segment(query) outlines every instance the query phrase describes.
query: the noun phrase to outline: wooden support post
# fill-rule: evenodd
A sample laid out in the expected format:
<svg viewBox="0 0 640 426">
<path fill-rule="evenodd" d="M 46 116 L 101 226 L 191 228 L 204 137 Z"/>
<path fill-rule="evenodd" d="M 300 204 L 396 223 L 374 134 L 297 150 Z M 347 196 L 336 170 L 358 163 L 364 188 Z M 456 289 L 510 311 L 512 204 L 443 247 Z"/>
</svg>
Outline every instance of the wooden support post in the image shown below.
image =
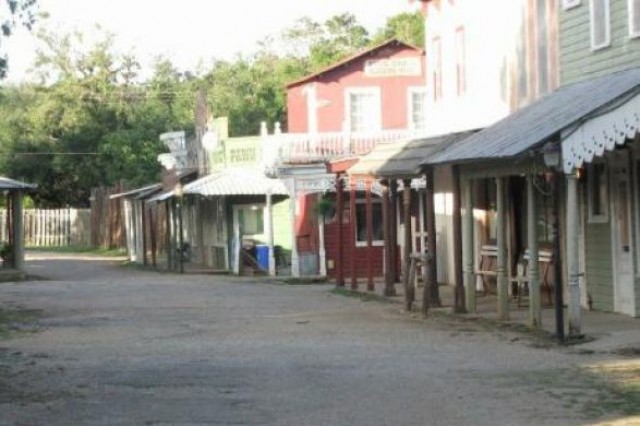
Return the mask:
<svg viewBox="0 0 640 426">
<path fill-rule="evenodd" d="M 183 207 L 184 199 L 181 195 L 178 200 L 177 206 L 178 218 L 178 248 L 179 256 L 178 254 L 179 266 L 179 272 L 184 274 L 184 241 L 183 218 Z"/>
<path fill-rule="evenodd" d="M 391 265 L 391 270 L 393 282 L 398 282 L 399 278 L 398 263 L 398 251 L 397 247 L 398 235 L 397 236 L 398 228 L 398 219 L 397 215 L 398 197 L 398 187 L 396 179 L 390 181 L 389 185 L 390 197 L 390 204 L 389 208 L 390 216 L 390 235 L 391 245 L 390 249 Z"/>
<path fill-rule="evenodd" d="M 273 217 L 272 195 L 271 190 L 267 190 L 266 197 L 266 218 L 265 216 L 266 233 L 268 248 L 268 268 L 267 268 L 269 276 L 276 276 L 276 267 L 275 263 L 274 242 Z"/>
<path fill-rule="evenodd" d="M 140 204 L 141 227 L 142 249 L 142 255 L 143 265 L 148 265 L 147 242 L 147 227 L 146 206 L 145 201 L 141 199 Z"/>
<path fill-rule="evenodd" d="M 404 235 L 403 254 L 403 265 L 404 269 L 403 273 L 403 277 L 405 285 L 405 296 L 406 308 L 410 311 L 412 303 L 414 299 L 414 280 L 413 278 L 414 268 L 412 268 L 411 243 L 411 180 L 407 179 L 403 179 L 403 198 L 402 196 L 403 207 Z"/>
<path fill-rule="evenodd" d="M 15 269 L 22 270 L 24 269 L 24 261 L 25 253 L 24 249 L 23 218 L 23 193 L 20 191 L 15 191 L 11 193 L 12 220 L 13 248 L 13 266 Z"/>
<path fill-rule="evenodd" d="M 290 210 L 290 217 L 292 230 L 291 239 L 292 237 L 291 244 L 292 245 L 291 252 L 291 275 L 294 277 L 300 277 L 300 262 L 297 244 L 296 209 L 298 201 L 298 197 L 295 178 L 291 178 Z"/>
<path fill-rule="evenodd" d="M 166 215 L 165 219 L 166 223 L 166 245 L 165 249 L 167 261 L 167 270 L 172 270 L 173 268 L 173 229 L 173 214 L 172 203 L 171 199 L 167 199 L 164 204 L 165 205 Z"/>
<path fill-rule="evenodd" d="M 339 287 L 345 287 L 344 272 L 344 261 L 343 238 L 343 224 L 344 202 L 344 190 L 340 172 L 336 176 L 335 186 L 336 192 L 337 216 L 338 221 L 337 236 L 338 241 L 337 254 L 337 258 L 335 259 L 336 273 L 336 285 Z"/>
<path fill-rule="evenodd" d="M 366 255 L 367 263 L 367 291 L 375 291 L 373 276 L 373 222 L 372 199 L 371 189 L 372 185 L 372 179 L 367 177 L 365 190 L 366 204 L 366 223 L 367 245 L 367 251 Z"/>
<path fill-rule="evenodd" d="M 351 177 L 349 181 L 350 185 L 350 234 L 349 239 L 351 248 L 350 259 L 351 288 L 356 291 L 358 287 L 356 265 L 356 253 L 357 249 L 356 240 L 356 184 Z"/>
<path fill-rule="evenodd" d="M 435 197 L 434 169 L 430 166 L 426 171 L 426 191 L 425 198 L 426 220 L 427 244 L 427 249 L 430 256 L 429 265 L 427 269 L 427 283 L 431 292 L 430 297 L 430 301 L 433 306 L 441 306 L 441 302 L 437 277 L 437 243 L 436 236 Z"/>
<path fill-rule="evenodd" d="M 497 190 L 497 269 L 496 267 L 497 279 L 498 307 L 498 316 L 500 320 L 509 320 L 508 303 L 508 288 L 507 265 L 506 228 L 506 222 L 507 218 L 506 211 L 506 183 L 504 178 L 496 178 Z"/>
<path fill-rule="evenodd" d="M 393 247 L 391 228 L 391 208 L 389 196 L 389 181 L 382 181 L 382 205 L 383 227 L 384 251 L 384 275 L 385 281 L 384 296 L 395 296 L 395 288 L 394 284 L 395 280 L 393 273 Z"/>
<path fill-rule="evenodd" d="M 579 229 L 580 223 L 578 205 L 578 185 L 576 173 L 567 174 L 567 255 L 568 283 L 568 332 L 570 338 L 580 336 L 581 332 L 580 280 L 579 247 Z M 556 282 L 555 286 L 561 286 L 563 282 Z"/>
<path fill-rule="evenodd" d="M 464 273 L 464 279 L 466 302 L 466 307 L 469 312 L 477 312 L 476 295 L 475 273 L 474 250 L 474 229 L 473 200 L 473 181 L 469 179 L 465 181 L 464 188 L 464 207 L 465 215 L 464 220 L 463 237 L 464 251 L 463 249 Z"/>
<path fill-rule="evenodd" d="M 149 219 L 148 217 L 149 222 L 150 234 L 151 254 L 152 264 L 155 269 L 157 266 L 157 241 L 158 229 L 156 221 L 154 217 L 154 209 L 151 207 L 149 207 L 148 211 Z"/>
<path fill-rule="evenodd" d="M 460 174 L 458 166 L 452 166 L 453 188 L 453 234 L 454 256 L 455 283 L 454 294 L 454 313 L 466 313 L 465 300 L 465 292 L 463 279 L 462 240 L 461 194 L 460 179 Z"/>
<path fill-rule="evenodd" d="M 542 327 L 540 286 L 539 273 L 539 251 L 537 221 L 536 191 L 534 183 L 535 175 L 528 175 L 527 180 L 527 243 L 529 251 L 529 257 L 527 270 L 528 272 L 529 308 L 529 323 L 531 328 L 538 329 Z M 519 286 L 518 291 L 522 291 L 524 286 Z"/>
</svg>

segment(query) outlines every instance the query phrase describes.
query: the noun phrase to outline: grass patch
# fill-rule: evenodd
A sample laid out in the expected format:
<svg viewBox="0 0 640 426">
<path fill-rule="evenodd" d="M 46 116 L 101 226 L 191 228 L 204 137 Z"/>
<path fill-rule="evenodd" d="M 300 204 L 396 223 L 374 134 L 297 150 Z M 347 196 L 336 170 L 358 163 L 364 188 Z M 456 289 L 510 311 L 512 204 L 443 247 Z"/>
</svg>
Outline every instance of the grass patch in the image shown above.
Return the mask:
<svg viewBox="0 0 640 426">
<path fill-rule="evenodd" d="M 0 340 L 5 340 L 21 332 L 31 332 L 35 331 L 34 323 L 36 319 L 40 317 L 42 311 L 24 309 L 9 307 L 0 307 Z"/>
<path fill-rule="evenodd" d="M 373 301 L 388 304 L 393 302 L 386 298 L 382 296 L 372 293 L 366 293 L 352 290 L 346 288 L 336 287 L 329 292 L 332 294 L 353 298 L 357 298 L 364 302 L 368 302 Z"/>
<path fill-rule="evenodd" d="M 27 247 L 26 250 L 32 252 L 40 252 L 53 253 L 86 254 L 104 256 L 110 256 L 117 257 L 126 255 L 126 249 L 116 248 L 118 249 L 110 249 L 99 247 L 71 246 L 56 246 L 54 247 Z"/>
</svg>

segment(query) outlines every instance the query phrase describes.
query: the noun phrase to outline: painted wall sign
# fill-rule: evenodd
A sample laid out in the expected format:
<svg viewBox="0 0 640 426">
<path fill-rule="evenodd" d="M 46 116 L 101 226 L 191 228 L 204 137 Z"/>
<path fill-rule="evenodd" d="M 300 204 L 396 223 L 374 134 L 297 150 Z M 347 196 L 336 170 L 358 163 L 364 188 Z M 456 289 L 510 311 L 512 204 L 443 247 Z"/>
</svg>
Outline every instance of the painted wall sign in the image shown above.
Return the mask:
<svg viewBox="0 0 640 426">
<path fill-rule="evenodd" d="M 422 63 L 420 58 L 416 57 L 412 57 L 410 58 L 382 59 L 372 60 L 366 60 L 364 68 L 364 72 L 366 76 L 373 77 L 410 76 L 420 76 L 422 69 L 421 65 Z"/>
</svg>

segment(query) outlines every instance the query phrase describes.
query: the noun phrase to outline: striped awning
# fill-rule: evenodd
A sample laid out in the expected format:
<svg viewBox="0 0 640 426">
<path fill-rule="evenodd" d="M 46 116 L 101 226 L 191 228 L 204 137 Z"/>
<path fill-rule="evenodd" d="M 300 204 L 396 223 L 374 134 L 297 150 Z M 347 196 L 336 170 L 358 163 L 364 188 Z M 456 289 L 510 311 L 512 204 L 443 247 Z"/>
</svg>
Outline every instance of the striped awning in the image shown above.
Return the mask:
<svg viewBox="0 0 640 426">
<path fill-rule="evenodd" d="M 208 175 L 189 184 L 183 187 L 183 194 L 196 194 L 206 196 L 252 195 L 265 195 L 269 193 L 275 195 L 289 195 L 286 187 L 281 180 L 269 178 L 259 171 L 247 169 L 240 170 L 227 170 L 219 173 Z"/>
</svg>

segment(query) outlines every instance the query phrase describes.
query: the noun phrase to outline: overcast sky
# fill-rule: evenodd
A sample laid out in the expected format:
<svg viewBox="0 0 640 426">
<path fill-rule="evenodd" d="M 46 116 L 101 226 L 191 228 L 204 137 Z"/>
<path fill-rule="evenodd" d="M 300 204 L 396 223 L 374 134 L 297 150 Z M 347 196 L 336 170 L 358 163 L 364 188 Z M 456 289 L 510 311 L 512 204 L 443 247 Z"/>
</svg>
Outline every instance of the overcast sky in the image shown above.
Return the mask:
<svg viewBox="0 0 640 426">
<path fill-rule="evenodd" d="M 188 0 L 173 1 L 153 0 L 38 0 L 41 10 L 50 14 L 45 27 L 65 32 L 79 29 L 86 34 L 93 32 L 96 23 L 116 35 L 118 46 L 124 50 L 133 50 L 141 61 L 147 65 L 155 55 L 164 55 L 172 59 L 178 68 L 194 70 L 200 59 L 206 62 L 214 57 L 229 59 L 239 52 L 250 53 L 256 48 L 256 43 L 267 35 L 276 34 L 302 16 L 309 16 L 319 21 L 343 12 L 352 12 L 359 22 L 371 31 L 383 25 L 387 17 L 405 11 L 416 10 L 407 0 L 246 0 L 242 1 Z M 36 46 L 33 36 L 22 30 L 5 42 L 3 48 L 8 52 L 10 60 L 9 81 L 18 81 L 24 78 L 26 71 L 32 63 Z"/>
</svg>

